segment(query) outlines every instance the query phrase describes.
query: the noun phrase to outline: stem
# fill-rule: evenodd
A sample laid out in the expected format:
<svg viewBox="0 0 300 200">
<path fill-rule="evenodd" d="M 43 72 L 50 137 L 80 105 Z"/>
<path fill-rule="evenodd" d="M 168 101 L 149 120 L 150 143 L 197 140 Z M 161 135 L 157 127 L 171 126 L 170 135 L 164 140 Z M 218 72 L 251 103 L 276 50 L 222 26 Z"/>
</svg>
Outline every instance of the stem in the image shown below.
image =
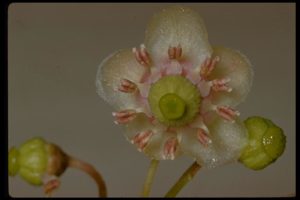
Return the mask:
<svg viewBox="0 0 300 200">
<path fill-rule="evenodd" d="M 93 166 L 85 162 L 72 157 L 69 157 L 69 159 L 68 166 L 71 167 L 79 169 L 85 172 L 91 176 L 94 179 L 98 186 L 99 196 L 100 197 L 107 197 L 107 191 L 105 183 L 102 177 L 96 170 Z"/>
<path fill-rule="evenodd" d="M 176 197 L 176 196 L 187 183 L 192 180 L 192 179 L 201 167 L 196 161 L 184 172 L 184 173 L 179 179 L 168 192 L 165 196 L 166 197 Z"/>
<path fill-rule="evenodd" d="M 147 176 L 144 184 L 142 194 L 141 196 L 144 197 L 148 197 L 150 192 L 154 176 L 158 166 L 159 162 L 159 161 L 154 159 L 152 160 L 151 161 L 150 166 L 148 170 Z"/>
</svg>

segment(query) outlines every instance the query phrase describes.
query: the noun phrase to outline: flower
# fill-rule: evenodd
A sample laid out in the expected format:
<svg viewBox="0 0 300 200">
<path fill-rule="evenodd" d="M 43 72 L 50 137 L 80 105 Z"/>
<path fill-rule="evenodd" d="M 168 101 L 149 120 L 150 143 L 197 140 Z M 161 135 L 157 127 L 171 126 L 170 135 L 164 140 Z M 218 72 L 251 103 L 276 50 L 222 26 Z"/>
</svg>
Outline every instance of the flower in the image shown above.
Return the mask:
<svg viewBox="0 0 300 200">
<path fill-rule="evenodd" d="M 175 6 L 166 9 L 154 16 L 147 27 L 145 41 L 140 47 L 129 50 L 120 50 L 107 57 L 99 66 L 96 79 L 97 94 L 117 110 L 111 114 L 116 118 L 115 123 L 125 125 L 125 137 L 141 151 L 153 159 L 161 160 L 174 159 L 178 156 L 184 154 L 189 155 L 204 167 L 211 168 L 237 160 L 247 142 L 247 130 L 239 118 L 239 113 L 235 108 L 247 95 L 251 87 L 253 74 L 250 63 L 244 55 L 237 51 L 223 47 L 210 47 L 205 26 L 201 17 L 189 8 Z"/>
</svg>

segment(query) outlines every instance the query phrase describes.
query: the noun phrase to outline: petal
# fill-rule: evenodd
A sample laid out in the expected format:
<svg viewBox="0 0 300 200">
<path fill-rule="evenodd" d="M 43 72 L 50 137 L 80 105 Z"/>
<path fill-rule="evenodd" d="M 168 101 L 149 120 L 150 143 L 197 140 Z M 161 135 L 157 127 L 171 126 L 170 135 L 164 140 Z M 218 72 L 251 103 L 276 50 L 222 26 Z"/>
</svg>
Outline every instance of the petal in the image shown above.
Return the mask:
<svg viewBox="0 0 300 200">
<path fill-rule="evenodd" d="M 215 104 L 221 105 L 236 106 L 245 99 L 247 95 L 250 90 L 252 84 L 253 74 L 251 63 L 249 61 L 246 56 L 235 50 L 223 47 L 214 47 L 213 49 L 214 51 L 213 56 L 219 56 L 220 60 L 216 65 L 209 78 L 211 80 L 215 79 L 230 78 L 230 81 L 226 84 L 233 89 L 231 92 L 221 91 L 216 92 L 212 91 L 211 101 Z"/>
<path fill-rule="evenodd" d="M 119 109 L 125 109 L 135 108 L 137 105 L 136 99 L 134 95 L 117 91 L 117 89 L 120 83 L 121 79 L 125 78 L 137 84 L 145 71 L 144 67 L 139 65 L 136 60 L 131 50 L 119 50 L 106 58 L 100 65 L 97 72 L 96 82 L 97 92 L 99 95 L 101 97 L 111 105 Z"/>
<path fill-rule="evenodd" d="M 230 162 L 237 161 L 240 155 L 242 148 L 246 145 L 247 139 L 247 132 L 242 122 L 238 121 L 234 123 L 224 121 L 220 118 L 218 118 L 212 124 L 208 125 L 210 139 L 213 141 L 205 147 L 198 141 L 197 136 L 197 129 L 189 128 L 183 130 L 180 134 L 182 139 L 180 144 L 183 152 L 192 157 L 196 159 L 199 164 L 206 168 L 211 168 L 219 166 Z"/>
<path fill-rule="evenodd" d="M 176 137 L 176 134 L 172 132 L 166 132 L 166 127 L 158 123 L 153 124 L 145 114 L 139 114 L 134 120 L 126 125 L 125 131 L 125 135 L 128 141 L 132 142 L 132 141 L 137 134 L 150 130 L 154 133 L 153 134 L 150 138 L 147 144 L 143 150 L 144 153 L 152 159 L 160 160 L 164 160 L 165 159 L 163 155 L 164 151 L 164 146 L 166 142 L 168 139 Z M 176 152 L 176 156 L 180 155 L 181 152 L 179 148 Z"/>
<path fill-rule="evenodd" d="M 171 8 L 165 9 L 159 13 L 154 16 L 148 25 L 146 32 L 145 41 L 145 45 L 149 52 L 152 57 L 154 64 L 158 65 L 161 63 L 165 63 L 166 59 L 168 59 L 168 50 L 170 46 L 175 47 L 179 45 L 182 47 L 182 57 L 187 61 L 186 66 L 192 63 L 194 67 L 199 67 L 201 63 L 205 60 L 205 58 L 210 56 L 212 52 L 208 39 L 207 32 L 203 21 L 201 17 L 195 12 L 188 8 L 177 6 L 172 6 Z"/>
</svg>

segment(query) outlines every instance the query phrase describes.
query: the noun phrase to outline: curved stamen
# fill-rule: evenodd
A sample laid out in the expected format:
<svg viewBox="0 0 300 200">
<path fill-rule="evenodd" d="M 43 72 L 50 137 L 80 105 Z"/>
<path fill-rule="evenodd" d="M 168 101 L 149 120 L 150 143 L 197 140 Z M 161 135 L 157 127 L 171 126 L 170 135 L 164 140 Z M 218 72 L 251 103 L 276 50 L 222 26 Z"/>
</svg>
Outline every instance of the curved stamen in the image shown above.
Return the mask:
<svg viewBox="0 0 300 200">
<path fill-rule="evenodd" d="M 200 127 L 197 131 L 197 138 L 200 143 L 206 147 L 208 146 L 208 143 L 209 145 L 212 141 L 205 130 L 201 128 Z"/>
<path fill-rule="evenodd" d="M 207 78 L 211 73 L 215 67 L 216 63 L 221 59 L 217 56 L 212 59 L 213 58 L 207 58 L 201 65 L 200 73 L 200 77 L 203 79 L 207 79 Z"/>
<path fill-rule="evenodd" d="M 216 111 L 220 116 L 229 121 L 234 122 L 234 119 L 235 117 L 240 115 L 239 111 L 233 109 L 227 106 L 217 106 L 216 109 Z"/>
<path fill-rule="evenodd" d="M 119 112 L 113 112 L 112 115 L 117 119 L 114 122 L 114 123 L 119 124 L 123 124 L 127 123 L 132 120 L 136 117 L 137 113 L 135 110 L 129 109 L 128 110 L 124 110 Z"/>
<path fill-rule="evenodd" d="M 174 59 L 179 60 L 181 58 L 182 54 L 182 49 L 180 45 L 176 46 L 178 47 L 172 47 L 170 46 L 168 50 L 168 53 L 169 59 Z"/>
<path fill-rule="evenodd" d="M 226 85 L 230 80 L 230 78 L 225 79 L 225 78 L 223 79 L 216 79 L 212 81 L 211 82 L 212 86 L 211 86 L 213 90 L 217 92 L 220 91 L 224 91 L 231 92 L 232 90 L 232 88 Z"/>
<path fill-rule="evenodd" d="M 146 50 L 146 48 L 144 44 L 142 44 L 141 43 L 139 51 L 137 48 L 133 48 L 132 51 L 133 52 L 138 63 L 146 67 L 149 67 L 151 63 L 151 60 L 149 54 Z"/>
<path fill-rule="evenodd" d="M 178 143 L 178 142 L 177 138 L 173 137 L 171 138 L 170 138 L 165 142 L 163 152 L 163 159 L 169 159 L 174 160 L 175 158 L 175 154 L 177 149 Z"/>
<path fill-rule="evenodd" d="M 137 145 L 139 151 L 141 151 L 145 148 L 153 134 L 154 133 L 150 130 L 145 131 L 141 132 L 136 135 L 135 136 L 131 141 L 132 143 Z"/>
<path fill-rule="evenodd" d="M 118 88 L 119 91 L 126 93 L 132 93 L 136 91 L 138 89 L 136 84 L 133 82 L 127 79 L 122 79 L 119 87 Z"/>
<path fill-rule="evenodd" d="M 60 182 L 58 178 L 59 177 L 47 175 L 43 178 L 43 183 L 44 193 L 50 197 L 52 192 L 58 188 L 59 188 L 60 184 Z"/>
</svg>

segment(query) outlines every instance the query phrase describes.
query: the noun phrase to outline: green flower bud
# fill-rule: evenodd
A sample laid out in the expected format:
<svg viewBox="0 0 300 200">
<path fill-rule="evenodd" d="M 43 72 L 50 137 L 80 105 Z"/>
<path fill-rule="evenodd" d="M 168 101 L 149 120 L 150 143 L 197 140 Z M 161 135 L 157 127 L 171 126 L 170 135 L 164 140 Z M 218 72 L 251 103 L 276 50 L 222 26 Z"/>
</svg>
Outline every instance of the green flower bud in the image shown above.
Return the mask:
<svg viewBox="0 0 300 200">
<path fill-rule="evenodd" d="M 36 185 L 43 185 L 43 176 L 47 174 L 50 175 L 54 175 L 58 176 L 62 174 L 66 168 L 68 160 L 67 157 L 60 148 L 53 144 L 49 144 L 43 139 L 39 137 L 36 137 L 29 140 L 24 143 L 17 149 L 14 147 L 10 149 L 9 154 L 9 175 L 12 176 L 16 175 L 18 173 L 25 180 L 31 184 Z"/>
<path fill-rule="evenodd" d="M 42 176 L 45 172 L 47 167 L 48 157 L 46 149 L 46 142 L 41 138 L 32 138 L 34 139 L 29 140 L 20 146 L 19 151 L 18 164 L 19 162 L 19 172 L 20 176 L 28 182 L 34 185 L 41 185 L 42 183 Z"/>
<path fill-rule="evenodd" d="M 153 113 L 158 120 L 166 125 L 171 126 L 181 126 L 186 124 L 190 122 L 195 118 L 198 113 L 201 100 L 201 96 L 196 86 L 191 82 L 187 79 L 179 75 L 169 75 L 160 79 L 152 85 L 149 91 L 148 101 L 151 109 Z"/>
<path fill-rule="evenodd" d="M 250 117 L 244 122 L 246 127 L 248 130 L 248 144 L 243 150 L 239 160 L 241 162 L 247 167 L 254 170 L 260 170 L 266 167 L 277 160 L 283 153 L 285 148 L 286 141 L 286 137 L 284 134 L 282 129 L 274 124 L 273 122 L 267 119 L 260 117 L 254 116 L 256 117 Z"/>
</svg>

